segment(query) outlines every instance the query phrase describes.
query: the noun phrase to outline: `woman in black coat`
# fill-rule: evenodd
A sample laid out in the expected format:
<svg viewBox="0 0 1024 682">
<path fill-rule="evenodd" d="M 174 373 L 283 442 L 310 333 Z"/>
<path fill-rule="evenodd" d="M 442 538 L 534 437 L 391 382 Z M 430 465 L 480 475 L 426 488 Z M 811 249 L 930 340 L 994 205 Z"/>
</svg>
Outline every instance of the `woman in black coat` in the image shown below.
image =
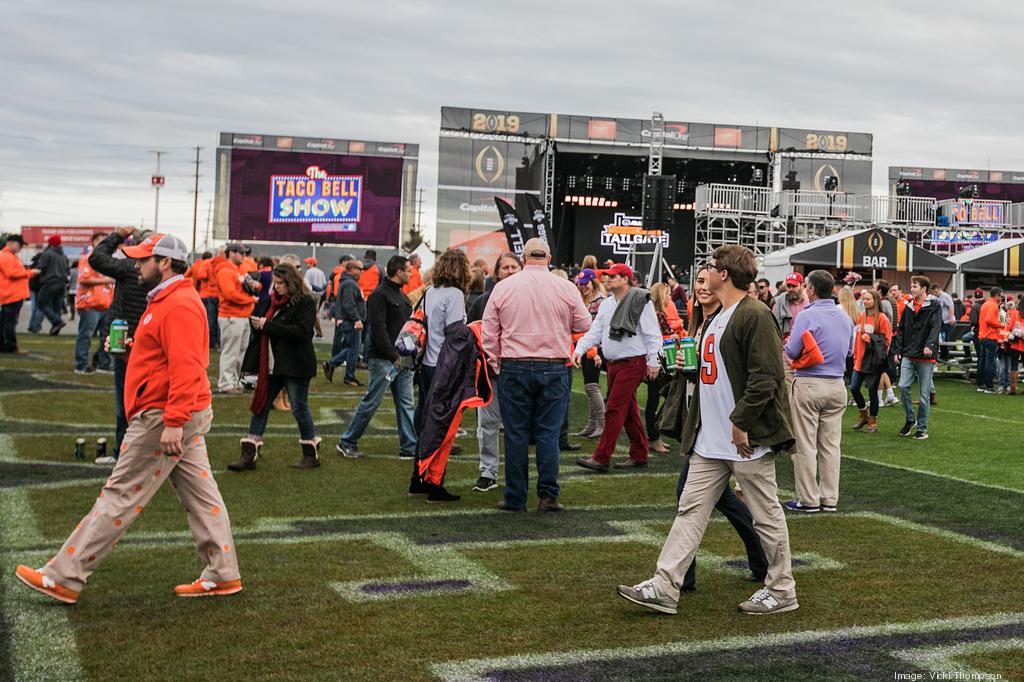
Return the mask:
<svg viewBox="0 0 1024 682">
<path fill-rule="evenodd" d="M 250 319 L 252 334 L 243 362 L 243 372 L 258 374 L 258 379 L 250 410 L 253 414 L 247 436 L 241 439 L 241 458 L 227 467 L 239 471 L 254 469 L 262 446 L 262 438 L 275 396 L 283 389 L 287 391 L 292 411 L 299 428 L 302 459 L 291 466 L 302 469 L 319 467 L 318 447 L 321 439 L 316 436 L 313 420 L 308 405 L 309 382 L 316 374 L 317 363 L 312 340 L 316 310 L 315 304 L 296 268 L 289 264 L 280 264 L 272 270 L 272 291 L 268 300 L 257 304 Z"/>
</svg>

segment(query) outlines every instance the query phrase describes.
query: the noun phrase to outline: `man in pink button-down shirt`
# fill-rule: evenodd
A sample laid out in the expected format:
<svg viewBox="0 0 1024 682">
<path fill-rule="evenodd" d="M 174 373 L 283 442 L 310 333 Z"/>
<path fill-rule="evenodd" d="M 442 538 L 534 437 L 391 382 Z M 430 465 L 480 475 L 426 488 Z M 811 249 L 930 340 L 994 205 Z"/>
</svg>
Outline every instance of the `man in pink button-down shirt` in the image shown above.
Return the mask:
<svg viewBox="0 0 1024 682">
<path fill-rule="evenodd" d="M 568 408 L 571 380 L 567 364 L 572 350 L 572 335 L 587 332 L 592 319 L 573 283 L 549 273 L 550 249 L 544 240 L 535 238 L 527 241 L 523 252 L 525 267 L 520 273 L 496 283 L 492 291 L 482 319 L 483 344 L 493 368 L 499 373 L 498 390 L 505 442 L 505 477 L 504 498 L 497 508 L 508 511 L 525 511 L 528 486 L 528 448 L 531 431 L 535 434 L 538 475 L 539 511 L 560 511 L 564 508 L 558 503 L 559 431 Z"/>
</svg>

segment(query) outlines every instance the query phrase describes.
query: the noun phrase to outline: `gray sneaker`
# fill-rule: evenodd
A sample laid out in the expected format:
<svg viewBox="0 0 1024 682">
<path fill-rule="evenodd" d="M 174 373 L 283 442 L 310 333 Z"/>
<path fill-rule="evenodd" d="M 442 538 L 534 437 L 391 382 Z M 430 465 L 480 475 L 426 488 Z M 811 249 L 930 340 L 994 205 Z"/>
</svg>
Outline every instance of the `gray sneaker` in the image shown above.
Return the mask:
<svg viewBox="0 0 1024 682">
<path fill-rule="evenodd" d="M 361 458 L 364 456 L 362 452 L 353 447 L 343 445 L 339 443 L 336 446 L 337 453 L 346 458 Z"/>
<path fill-rule="evenodd" d="M 661 613 L 670 614 L 677 614 L 677 601 L 666 594 L 657 586 L 652 578 L 633 586 L 621 585 L 617 587 L 617 595 L 633 603 Z"/>
<path fill-rule="evenodd" d="M 777 597 L 764 588 L 754 593 L 748 600 L 737 605 L 739 610 L 749 615 L 765 615 L 792 611 L 799 608 L 796 598 L 787 598 Z"/>
</svg>

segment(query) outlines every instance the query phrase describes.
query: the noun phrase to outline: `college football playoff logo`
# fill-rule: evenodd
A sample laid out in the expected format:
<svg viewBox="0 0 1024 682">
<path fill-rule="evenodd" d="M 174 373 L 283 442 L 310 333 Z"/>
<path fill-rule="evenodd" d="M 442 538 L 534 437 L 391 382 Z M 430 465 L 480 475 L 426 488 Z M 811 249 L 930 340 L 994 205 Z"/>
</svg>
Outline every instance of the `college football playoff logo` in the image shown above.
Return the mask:
<svg viewBox="0 0 1024 682">
<path fill-rule="evenodd" d="M 476 173 L 480 180 L 486 184 L 492 184 L 502 177 L 505 167 L 505 159 L 498 149 L 494 145 L 489 145 L 481 150 L 477 155 L 474 162 L 474 168 Z"/>
</svg>

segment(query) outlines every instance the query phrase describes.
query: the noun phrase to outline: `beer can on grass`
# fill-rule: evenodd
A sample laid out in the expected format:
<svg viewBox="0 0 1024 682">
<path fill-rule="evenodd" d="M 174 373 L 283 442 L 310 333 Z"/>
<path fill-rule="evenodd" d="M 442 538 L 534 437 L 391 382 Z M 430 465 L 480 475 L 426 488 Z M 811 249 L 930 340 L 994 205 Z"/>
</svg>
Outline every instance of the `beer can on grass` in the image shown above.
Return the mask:
<svg viewBox="0 0 1024 682">
<path fill-rule="evenodd" d="M 86 440 L 83 438 L 77 438 L 75 444 L 74 459 L 84 459 L 85 453 L 85 446 Z"/>
<path fill-rule="evenodd" d="M 96 444 L 95 454 L 96 458 L 107 457 L 107 439 L 102 437 L 97 439 Z"/>
<path fill-rule="evenodd" d="M 683 359 L 683 371 L 692 372 L 696 372 L 699 368 L 697 353 L 697 344 L 694 338 L 687 337 L 680 340 L 680 349 Z"/>
<path fill-rule="evenodd" d="M 109 353 L 113 355 L 121 355 L 127 353 L 127 344 L 126 346 L 128 327 L 128 323 L 124 320 L 117 319 L 111 322 L 109 329 Z"/>
<path fill-rule="evenodd" d="M 674 338 L 664 339 L 663 346 L 663 351 L 665 358 L 665 362 L 666 368 L 669 373 L 674 373 L 677 369 L 676 363 L 677 359 L 678 345 Z"/>
</svg>

